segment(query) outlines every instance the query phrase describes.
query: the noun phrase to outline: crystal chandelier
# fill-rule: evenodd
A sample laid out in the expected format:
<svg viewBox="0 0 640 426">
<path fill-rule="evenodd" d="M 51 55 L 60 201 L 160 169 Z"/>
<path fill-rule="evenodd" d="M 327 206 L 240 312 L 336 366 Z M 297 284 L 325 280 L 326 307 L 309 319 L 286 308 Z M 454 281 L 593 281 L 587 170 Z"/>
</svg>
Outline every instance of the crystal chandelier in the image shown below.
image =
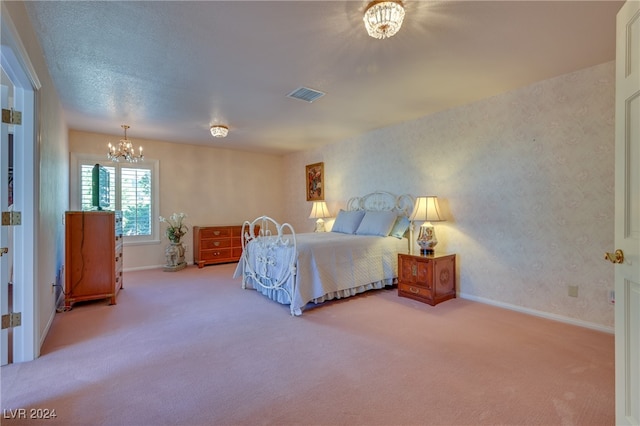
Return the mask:
<svg viewBox="0 0 640 426">
<path fill-rule="evenodd" d="M 144 159 L 142 146 L 139 149 L 139 154 L 136 155 L 135 149 L 132 144 L 127 138 L 127 130 L 130 126 L 124 124 L 120 126 L 124 129 L 124 138 L 119 141 L 117 146 L 115 146 L 110 143 L 108 145 L 108 151 L 107 158 L 113 162 L 117 162 L 121 160 L 132 162 L 142 161 Z"/>
<path fill-rule="evenodd" d="M 370 2 L 366 9 L 363 20 L 368 33 L 371 37 L 379 39 L 389 38 L 398 32 L 402 24 L 405 13 L 404 8 L 401 1 L 383 1 L 378 0 Z"/>
<path fill-rule="evenodd" d="M 229 130 L 227 126 L 221 125 L 212 125 L 210 128 L 211 135 L 218 138 L 222 138 L 227 136 Z"/>
</svg>

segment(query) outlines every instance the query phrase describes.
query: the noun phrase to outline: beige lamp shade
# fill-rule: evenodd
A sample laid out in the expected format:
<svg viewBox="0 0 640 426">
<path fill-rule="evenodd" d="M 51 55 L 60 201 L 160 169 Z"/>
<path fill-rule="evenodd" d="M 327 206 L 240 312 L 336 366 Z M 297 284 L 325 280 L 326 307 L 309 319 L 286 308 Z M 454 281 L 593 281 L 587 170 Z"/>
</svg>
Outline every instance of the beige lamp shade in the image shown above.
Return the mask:
<svg viewBox="0 0 640 426">
<path fill-rule="evenodd" d="M 318 219 L 330 217 L 330 214 L 325 201 L 319 201 L 317 202 L 313 202 L 313 206 L 309 217 L 311 219 Z"/>
<path fill-rule="evenodd" d="M 318 202 L 313 202 L 313 206 L 309 218 L 312 219 L 317 219 L 315 232 L 325 232 L 325 226 L 323 218 L 331 217 L 325 201 L 316 201 Z"/>
<path fill-rule="evenodd" d="M 445 220 L 441 214 L 438 202 L 437 196 L 421 196 L 417 198 L 415 207 L 411 217 L 412 220 L 431 222 L 437 222 Z"/>
</svg>

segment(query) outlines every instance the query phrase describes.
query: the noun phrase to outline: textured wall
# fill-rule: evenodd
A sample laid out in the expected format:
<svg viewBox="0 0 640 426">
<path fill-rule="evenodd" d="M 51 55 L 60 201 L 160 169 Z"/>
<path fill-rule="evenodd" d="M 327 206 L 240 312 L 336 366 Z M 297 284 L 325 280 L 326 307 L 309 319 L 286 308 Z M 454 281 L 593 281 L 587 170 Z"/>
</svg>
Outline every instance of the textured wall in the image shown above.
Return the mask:
<svg viewBox="0 0 640 426">
<path fill-rule="evenodd" d="M 613 268 L 602 259 L 603 252 L 614 249 L 614 63 L 611 62 L 534 84 L 508 93 L 387 128 L 317 150 L 289 155 L 286 159 L 289 221 L 300 231 L 313 231 L 313 220 L 308 219 L 311 204 L 305 201 L 304 164 L 323 161 L 325 165 L 327 203 L 334 215 L 349 197 L 377 190 L 418 195 L 438 195 L 448 221 L 437 225 L 438 249 L 458 253 L 458 290 L 464 296 L 557 316 L 606 329 L 613 327 L 613 306 L 608 304 L 606 294 L 613 286 Z M 578 285 L 579 297 L 568 297 L 568 285 Z"/>
</svg>

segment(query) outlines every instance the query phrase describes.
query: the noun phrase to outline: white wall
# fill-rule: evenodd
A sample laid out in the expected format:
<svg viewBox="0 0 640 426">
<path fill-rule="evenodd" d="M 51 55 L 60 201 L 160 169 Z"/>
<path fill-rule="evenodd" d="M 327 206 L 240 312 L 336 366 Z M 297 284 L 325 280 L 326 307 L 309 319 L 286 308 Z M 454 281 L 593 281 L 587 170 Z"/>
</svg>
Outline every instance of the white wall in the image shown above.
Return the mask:
<svg viewBox="0 0 640 426">
<path fill-rule="evenodd" d="M 312 151 L 286 156 L 287 206 L 288 220 L 298 229 L 313 230 L 313 221 L 308 219 L 311 205 L 306 202 L 304 184 L 305 164 L 323 161 L 325 169 L 325 192 L 328 205 L 334 215 L 349 197 L 379 190 L 417 195 L 437 195 L 448 221 L 436 225 L 440 250 L 457 253 L 459 291 L 463 296 L 561 317 L 612 330 L 614 309 L 607 301 L 607 291 L 613 288 L 613 267 L 602 259 L 604 251 L 613 251 L 614 211 L 614 63 L 612 62 L 537 83 L 505 94 L 394 126 L 377 130 L 343 142 Z M 578 298 L 568 297 L 568 285 L 578 285 Z"/>
<path fill-rule="evenodd" d="M 143 146 L 146 158 L 160 160 L 160 214 L 166 217 L 175 212 L 184 212 L 188 216 L 186 222 L 190 229 L 183 241 L 187 249 L 186 258 L 190 265 L 193 261 L 193 235 L 191 227 L 196 226 L 240 224 L 264 214 L 281 220 L 284 214 L 283 157 L 279 156 L 185 144 L 135 138 L 134 123 L 127 123 L 133 126 L 127 137 L 137 145 Z M 161 229 L 162 238 L 157 244 L 134 245 L 125 242 L 124 253 L 124 269 L 128 270 L 162 266 L 165 262 L 164 248 L 169 242 L 164 236 L 164 224 Z M 72 130 L 69 134 L 69 150 L 75 153 L 106 155 L 108 142 L 114 142 L 122 138 L 122 134 L 107 135 Z"/>
<path fill-rule="evenodd" d="M 25 49 L 42 87 L 38 92 L 37 113 L 39 136 L 37 143 L 39 154 L 35 161 L 39 176 L 38 201 L 36 240 L 37 254 L 35 277 L 36 343 L 38 352 L 55 313 L 55 295 L 51 290 L 51 283 L 56 283 L 59 279 L 64 256 L 64 229 L 62 223 L 63 212 L 68 208 L 68 133 L 58 95 L 52 82 L 45 61 L 22 2 L 3 2 L 18 33 L 19 38 Z"/>
</svg>

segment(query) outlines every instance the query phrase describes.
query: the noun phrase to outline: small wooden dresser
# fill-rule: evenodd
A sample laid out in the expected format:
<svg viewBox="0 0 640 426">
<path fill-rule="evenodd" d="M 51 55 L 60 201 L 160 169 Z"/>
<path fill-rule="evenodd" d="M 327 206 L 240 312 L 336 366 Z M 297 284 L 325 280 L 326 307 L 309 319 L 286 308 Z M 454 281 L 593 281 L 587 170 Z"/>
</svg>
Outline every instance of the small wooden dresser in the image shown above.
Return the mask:
<svg viewBox="0 0 640 426">
<path fill-rule="evenodd" d="M 437 254 L 431 255 L 411 255 L 399 254 L 398 261 L 398 295 L 414 299 L 433 306 L 439 303 L 456 297 L 456 279 L 455 254 Z"/>
<path fill-rule="evenodd" d="M 230 226 L 193 226 L 194 238 L 194 263 L 201 269 L 204 265 L 233 262 L 237 262 L 240 258 L 242 254 L 242 245 L 241 241 L 242 229 L 241 225 L 234 225 Z"/>
</svg>

